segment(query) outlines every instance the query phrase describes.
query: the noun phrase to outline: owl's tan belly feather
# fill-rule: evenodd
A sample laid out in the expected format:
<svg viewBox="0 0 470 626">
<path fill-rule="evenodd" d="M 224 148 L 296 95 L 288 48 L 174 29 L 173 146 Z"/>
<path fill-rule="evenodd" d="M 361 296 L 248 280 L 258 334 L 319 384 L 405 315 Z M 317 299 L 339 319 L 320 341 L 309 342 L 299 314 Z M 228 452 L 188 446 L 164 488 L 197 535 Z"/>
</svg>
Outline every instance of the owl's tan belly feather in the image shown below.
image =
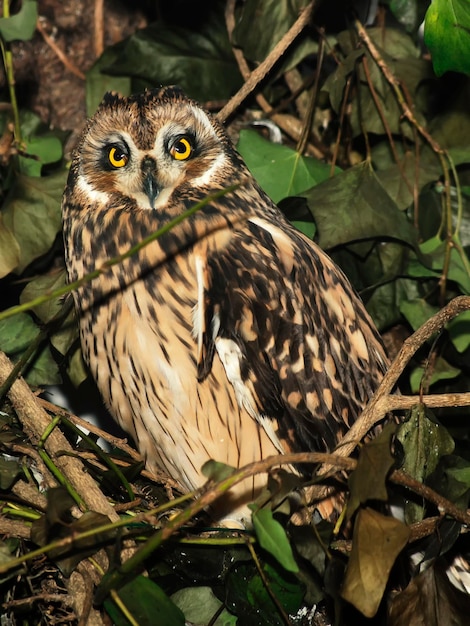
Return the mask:
<svg viewBox="0 0 470 626">
<path fill-rule="evenodd" d="M 196 299 L 196 285 L 190 285 L 187 293 L 179 292 L 179 298 L 187 300 L 187 306 L 176 310 L 170 293 L 162 293 L 159 303 L 152 301 L 152 311 L 145 308 L 147 286 L 141 280 L 116 295 L 99 312 L 94 322 L 95 328 L 108 328 L 108 333 L 96 335 L 92 347 L 89 343 L 90 318 L 86 315 L 81 318 L 84 353 L 105 402 L 122 427 L 134 438 L 149 470 L 163 470 L 180 484 L 184 491 L 198 489 L 206 480 L 201 473 L 202 464 L 211 459 L 236 467 L 279 453 L 262 426 L 238 404 L 234 389 L 217 354 L 214 359 L 211 372 L 203 381 L 197 381 L 197 344 L 192 331 L 192 312 Z M 231 492 L 231 502 L 218 507 L 217 514 L 223 517 L 229 510 L 231 518 L 238 519 L 245 504 L 252 501 L 267 478 L 260 476 L 241 484 Z"/>
</svg>

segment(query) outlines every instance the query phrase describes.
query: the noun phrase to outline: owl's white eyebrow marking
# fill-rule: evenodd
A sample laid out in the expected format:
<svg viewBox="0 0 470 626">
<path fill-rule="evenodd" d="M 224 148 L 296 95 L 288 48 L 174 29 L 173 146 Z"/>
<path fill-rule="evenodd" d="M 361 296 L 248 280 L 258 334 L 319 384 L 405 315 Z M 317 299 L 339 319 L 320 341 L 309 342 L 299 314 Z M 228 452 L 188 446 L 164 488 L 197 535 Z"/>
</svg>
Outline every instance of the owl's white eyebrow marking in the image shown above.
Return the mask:
<svg viewBox="0 0 470 626">
<path fill-rule="evenodd" d="M 225 153 L 221 152 L 212 162 L 206 171 L 200 176 L 192 180 L 192 185 L 198 187 L 202 187 L 210 184 L 214 182 L 214 174 L 216 174 L 218 170 L 226 166 L 226 162 L 227 158 Z"/>
<path fill-rule="evenodd" d="M 214 128 L 210 120 L 204 111 L 191 105 L 191 111 L 194 116 L 198 122 L 204 126 L 204 128 L 214 136 L 217 137 L 216 132 L 215 134 Z"/>
<path fill-rule="evenodd" d="M 80 191 L 86 195 L 88 199 L 92 202 L 98 202 L 106 206 L 109 201 L 109 194 L 100 191 L 91 186 L 86 180 L 82 174 L 79 174 L 77 181 L 77 186 Z"/>
</svg>

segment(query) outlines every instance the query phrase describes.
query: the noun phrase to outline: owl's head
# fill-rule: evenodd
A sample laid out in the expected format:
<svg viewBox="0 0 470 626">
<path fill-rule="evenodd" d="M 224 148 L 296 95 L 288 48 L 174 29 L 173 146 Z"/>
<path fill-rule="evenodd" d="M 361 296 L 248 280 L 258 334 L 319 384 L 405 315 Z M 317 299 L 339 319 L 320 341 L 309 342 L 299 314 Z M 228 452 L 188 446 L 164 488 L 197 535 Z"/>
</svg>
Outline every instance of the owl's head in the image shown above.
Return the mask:
<svg viewBox="0 0 470 626">
<path fill-rule="evenodd" d="M 186 188 L 210 190 L 224 187 L 246 174 L 246 169 L 221 125 L 179 89 L 174 87 L 168 87 L 157 90 L 150 90 L 136 96 L 124 97 L 109 92 L 89 122 L 75 153 L 72 168 L 76 188 L 87 197 L 88 202 L 109 200 L 113 193 L 135 201 L 136 206 L 142 209 L 157 209 L 166 205 L 176 188 L 180 192 Z"/>
</svg>

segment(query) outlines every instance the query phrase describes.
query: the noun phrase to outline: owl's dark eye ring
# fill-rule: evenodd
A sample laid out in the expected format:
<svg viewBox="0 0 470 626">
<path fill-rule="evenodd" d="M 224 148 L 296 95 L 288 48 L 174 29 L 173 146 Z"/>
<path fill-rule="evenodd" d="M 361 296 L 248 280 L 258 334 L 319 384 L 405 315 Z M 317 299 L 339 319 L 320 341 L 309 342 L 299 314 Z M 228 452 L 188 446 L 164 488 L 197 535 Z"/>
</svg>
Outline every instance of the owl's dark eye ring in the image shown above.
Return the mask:
<svg viewBox="0 0 470 626">
<path fill-rule="evenodd" d="M 129 157 L 126 151 L 121 148 L 123 147 L 115 146 L 111 146 L 108 152 L 108 160 L 111 166 L 116 169 L 124 167 L 128 163 Z"/>
<path fill-rule="evenodd" d="M 183 160 L 187 160 L 193 153 L 193 147 L 191 141 L 188 137 L 184 136 L 178 138 L 172 145 L 169 151 L 171 156 L 176 160 L 182 161 Z"/>
</svg>

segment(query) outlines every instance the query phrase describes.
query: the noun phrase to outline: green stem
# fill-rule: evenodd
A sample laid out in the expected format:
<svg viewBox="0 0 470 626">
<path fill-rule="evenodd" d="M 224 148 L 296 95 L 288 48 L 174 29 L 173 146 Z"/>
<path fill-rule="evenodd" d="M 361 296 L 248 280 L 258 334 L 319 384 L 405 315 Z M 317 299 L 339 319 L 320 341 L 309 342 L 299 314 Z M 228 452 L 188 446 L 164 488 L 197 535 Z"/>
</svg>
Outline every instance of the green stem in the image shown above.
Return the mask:
<svg viewBox="0 0 470 626">
<path fill-rule="evenodd" d="M 23 142 L 21 134 L 20 119 L 15 87 L 15 82 L 13 64 L 13 56 L 11 51 L 2 39 L 0 43 L 9 91 L 14 123 L 14 132 L 16 143 L 20 148 Z M 10 0 L 4 0 L 3 5 L 3 14 L 4 18 L 10 18 Z"/>
<path fill-rule="evenodd" d="M 102 462 L 106 464 L 111 471 L 116 475 L 127 492 L 130 501 L 132 501 L 135 496 L 132 488 L 129 482 L 119 467 L 114 463 L 112 459 L 99 445 L 94 442 L 92 438 L 87 436 L 82 430 L 64 417 L 59 417 L 63 424 L 86 442 L 87 446 L 93 450 L 101 460 Z"/>
<path fill-rule="evenodd" d="M 126 252 L 118 256 L 108 260 L 100 267 L 78 280 L 52 291 L 48 290 L 42 295 L 30 301 L 10 308 L 0 312 L 0 321 L 9 318 L 16 314 L 30 310 L 44 303 L 54 299 L 59 298 L 73 291 L 90 282 L 116 265 L 136 254 L 147 245 L 165 234 L 180 223 L 211 202 L 233 191 L 238 188 L 241 184 L 235 184 L 208 196 L 179 215 L 132 247 Z"/>
<path fill-rule="evenodd" d="M 52 419 L 52 420 L 42 435 L 38 445 L 38 452 L 45 465 L 61 485 L 65 487 L 73 499 L 82 511 L 86 511 L 87 509 L 86 505 L 81 497 L 71 484 L 67 481 L 65 477 L 59 469 L 54 463 L 52 459 L 44 448 L 46 441 L 53 431 L 61 421 L 61 417 L 59 416 Z"/>
</svg>

